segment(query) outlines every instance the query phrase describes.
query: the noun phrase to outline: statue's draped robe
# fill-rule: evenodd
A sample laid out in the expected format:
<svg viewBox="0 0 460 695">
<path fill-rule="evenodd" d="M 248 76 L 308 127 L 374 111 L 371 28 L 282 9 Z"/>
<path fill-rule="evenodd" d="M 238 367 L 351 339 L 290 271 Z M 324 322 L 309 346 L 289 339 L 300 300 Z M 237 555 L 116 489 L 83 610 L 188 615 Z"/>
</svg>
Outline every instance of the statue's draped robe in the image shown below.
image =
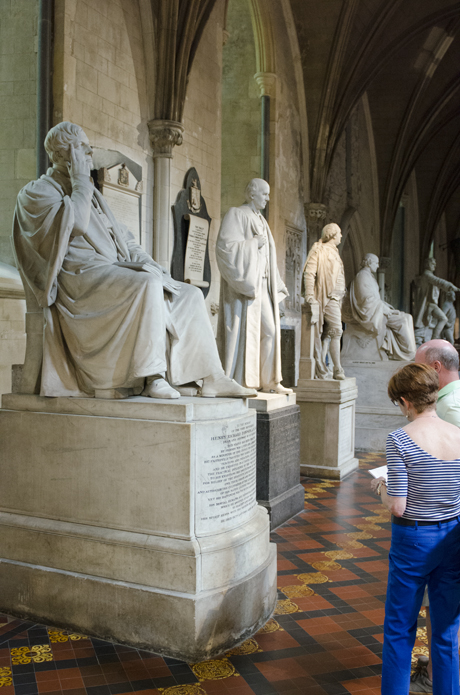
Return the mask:
<svg viewBox="0 0 460 695">
<path fill-rule="evenodd" d="M 97 389 L 134 388 L 137 393 L 142 389 L 145 377 L 167 371 L 171 382 L 178 385 L 222 371 L 212 330 L 200 290 L 182 283 L 179 297 L 163 293 L 163 270 L 136 242 L 125 226 L 117 222 L 104 199 L 87 177 L 77 177 L 73 191 L 69 178 L 50 168 L 46 175 L 24 187 L 19 194 L 14 217 L 13 239 L 19 270 L 45 315 L 41 396 L 92 396 Z M 72 236 L 79 196 L 92 202 L 87 232 L 80 236 Z M 145 263 L 152 267 L 153 273 L 112 265 L 119 261 Z"/>
<path fill-rule="evenodd" d="M 414 335 L 413 320 L 411 315 L 394 309 L 383 301 L 380 296 L 378 283 L 367 268 L 362 268 L 350 284 L 349 293 L 343 305 L 343 321 L 356 323 L 371 337 L 376 337 L 378 348 L 384 350 L 392 360 L 410 360 L 414 358 L 416 348 Z"/>
<path fill-rule="evenodd" d="M 280 325 L 278 303 L 289 295 L 280 277 L 276 262 L 276 249 L 269 226 L 262 216 L 255 213 L 249 205 L 229 209 L 223 220 L 216 245 L 216 257 L 221 276 L 221 287 L 217 342 L 222 362 L 227 376 L 250 388 L 260 388 L 261 310 L 261 297 L 264 274 L 267 276 L 267 288 L 273 307 L 275 326 L 275 339 L 272 377 L 275 384 L 281 382 Z M 264 233 L 268 241 L 268 259 L 266 247 L 258 248 L 258 237 Z"/>
</svg>

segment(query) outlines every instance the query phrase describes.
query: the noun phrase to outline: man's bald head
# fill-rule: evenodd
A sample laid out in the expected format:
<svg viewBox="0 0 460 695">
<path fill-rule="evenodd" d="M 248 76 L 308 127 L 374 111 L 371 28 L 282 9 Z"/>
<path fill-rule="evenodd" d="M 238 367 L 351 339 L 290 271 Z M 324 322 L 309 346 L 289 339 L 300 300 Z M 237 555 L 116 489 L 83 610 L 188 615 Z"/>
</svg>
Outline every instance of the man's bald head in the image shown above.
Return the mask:
<svg viewBox="0 0 460 695">
<path fill-rule="evenodd" d="M 452 344 L 445 340 L 439 339 L 434 339 L 423 344 L 417 349 L 415 357 L 415 363 L 419 363 L 426 364 L 433 367 L 438 373 L 440 386 L 442 388 L 449 383 L 459 378 L 458 372 L 459 368 L 459 358 L 458 353 Z"/>
</svg>

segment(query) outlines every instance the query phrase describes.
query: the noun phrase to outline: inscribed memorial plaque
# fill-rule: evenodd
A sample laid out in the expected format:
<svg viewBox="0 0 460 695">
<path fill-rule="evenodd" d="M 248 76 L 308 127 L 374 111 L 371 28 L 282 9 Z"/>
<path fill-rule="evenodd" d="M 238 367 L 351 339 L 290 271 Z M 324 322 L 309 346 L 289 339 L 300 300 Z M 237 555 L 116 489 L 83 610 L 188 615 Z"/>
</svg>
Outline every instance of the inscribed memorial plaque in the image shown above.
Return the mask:
<svg viewBox="0 0 460 695">
<path fill-rule="evenodd" d="M 140 238 L 139 195 L 131 195 L 129 191 L 113 189 L 105 186 L 103 194 L 111 209 L 116 219 L 126 225 L 139 244 Z"/>
<path fill-rule="evenodd" d="M 209 231 L 209 220 L 189 214 L 184 217 L 189 220 L 189 228 L 187 240 L 184 269 L 184 281 L 189 283 L 198 287 L 208 287 L 209 283 L 203 279 L 207 243 Z"/>
<path fill-rule="evenodd" d="M 342 459 L 353 453 L 353 419 L 354 412 L 353 414 L 354 405 L 351 405 L 341 408 L 339 424 L 339 455 Z"/>
<path fill-rule="evenodd" d="M 215 423 L 203 425 L 197 428 L 197 470 L 196 535 L 217 534 L 239 526 L 249 520 L 257 506 L 256 499 L 256 423 L 252 413 L 246 419 L 227 420 L 220 430 Z"/>
</svg>

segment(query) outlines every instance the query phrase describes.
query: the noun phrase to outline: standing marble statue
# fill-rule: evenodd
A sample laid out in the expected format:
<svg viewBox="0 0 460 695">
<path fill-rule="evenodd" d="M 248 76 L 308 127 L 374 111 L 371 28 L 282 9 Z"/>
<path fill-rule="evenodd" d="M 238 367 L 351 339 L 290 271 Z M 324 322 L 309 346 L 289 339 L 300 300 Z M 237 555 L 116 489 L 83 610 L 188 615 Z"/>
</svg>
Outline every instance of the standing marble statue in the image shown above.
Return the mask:
<svg viewBox="0 0 460 695">
<path fill-rule="evenodd" d="M 133 389 L 137 393 L 156 398 L 177 398 L 181 395 L 173 386 L 203 379 L 202 396 L 256 396 L 254 391 L 243 388 L 224 375 L 201 291 L 193 286 L 177 282 L 138 245 L 126 227 L 117 221 L 103 197 L 94 187 L 90 174 L 92 166 L 92 151 L 87 137 L 80 126 L 64 121 L 51 129 L 45 140 L 45 148 L 53 165 L 41 178 L 26 185 L 19 193 L 14 218 L 13 239 L 18 265 L 24 281 L 33 293 L 45 316 L 41 396 L 91 396 L 110 397 L 114 389 Z"/>
<path fill-rule="evenodd" d="M 433 257 L 425 260 L 423 273 L 414 280 L 414 292 L 413 296 L 414 308 L 414 320 L 416 344 L 418 346 L 429 340 L 440 338 L 443 330 L 449 319 L 438 305 L 440 292 L 442 290 L 447 293 L 460 291 L 455 285 L 434 275 L 436 267 L 436 261 Z"/>
<path fill-rule="evenodd" d="M 340 340 L 342 333 L 341 305 L 346 289 L 343 263 L 341 259 L 337 248 L 340 243 L 342 236 L 340 227 L 336 223 L 326 224 L 322 231 L 321 240 L 313 244 L 306 261 L 303 273 L 303 284 L 305 301 L 311 306 L 311 321 L 315 326 L 314 354 L 315 358 L 315 372 L 316 378 L 326 379 L 332 377 L 325 360 L 329 352 L 332 360 L 333 366 L 332 378 L 342 381 L 345 377 L 340 360 Z"/>
<path fill-rule="evenodd" d="M 369 359 L 372 359 L 370 344 L 374 338 L 377 342 L 377 348 L 381 355 L 385 354 L 389 359 L 398 360 L 413 360 L 416 349 L 412 316 L 402 311 L 398 311 L 381 299 L 378 284 L 374 276 L 379 266 L 379 258 L 375 255 L 370 253 L 365 255 L 362 261 L 360 270 L 350 285 L 348 295 L 344 300 L 342 313 L 343 319 L 353 330 L 358 337 L 358 344 L 364 351 L 369 350 Z"/>
<path fill-rule="evenodd" d="M 456 294 L 453 290 L 446 293 L 446 297 L 442 305 L 442 310 L 446 317 L 447 321 L 445 325 L 442 333 L 442 337 L 453 345 L 454 343 L 454 331 L 456 316 L 456 310 L 455 306 Z"/>
<path fill-rule="evenodd" d="M 260 389 L 265 392 L 288 393 L 292 391 L 282 386 L 280 336 L 279 302 L 288 296 L 288 292 L 278 273 L 275 245 L 269 226 L 260 211 L 264 209 L 269 199 L 270 187 L 266 181 L 257 178 L 250 181 L 246 189 L 246 205 L 230 208 L 222 222 L 216 245 L 216 257 L 221 276 L 221 295 L 218 325 L 218 346 L 226 374 L 245 386 Z"/>
</svg>

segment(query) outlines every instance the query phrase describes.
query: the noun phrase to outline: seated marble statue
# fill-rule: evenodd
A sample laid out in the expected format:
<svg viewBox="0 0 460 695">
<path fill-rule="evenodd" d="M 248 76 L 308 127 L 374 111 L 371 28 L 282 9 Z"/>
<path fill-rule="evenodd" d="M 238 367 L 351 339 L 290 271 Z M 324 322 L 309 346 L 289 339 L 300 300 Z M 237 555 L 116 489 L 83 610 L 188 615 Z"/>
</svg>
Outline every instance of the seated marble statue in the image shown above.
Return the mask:
<svg viewBox="0 0 460 695">
<path fill-rule="evenodd" d="M 379 260 L 377 256 L 369 253 L 365 255 L 362 261 L 360 270 L 350 285 L 348 294 L 343 305 L 343 319 L 347 325 L 344 335 L 344 346 L 342 357 L 349 359 L 372 359 L 413 360 L 416 349 L 412 316 L 402 311 L 398 311 L 381 299 L 378 284 L 373 274 L 378 270 Z"/>
<path fill-rule="evenodd" d="M 14 217 L 13 240 L 19 271 L 45 314 L 42 359 L 41 396 L 110 397 L 116 389 L 129 389 L 132 393 L 157 398 L 179 398 L 181 393 L 172 387 L 203 380 L 201 396 L 244 397 L 256 395 L 254 390 L 244 388 L 224 375 L 201 290 L 175 280 L 138 245 L 126 227 L 117 221 L 103 197 L 94 187 L 90 174 L 92 166 L 92 150 L 86 135 L 79 126 L 65 121 L 50 129 L 44 144 L 53 166 L 41 178 L 26 185 L 19 193 Z"/>
</svg>

